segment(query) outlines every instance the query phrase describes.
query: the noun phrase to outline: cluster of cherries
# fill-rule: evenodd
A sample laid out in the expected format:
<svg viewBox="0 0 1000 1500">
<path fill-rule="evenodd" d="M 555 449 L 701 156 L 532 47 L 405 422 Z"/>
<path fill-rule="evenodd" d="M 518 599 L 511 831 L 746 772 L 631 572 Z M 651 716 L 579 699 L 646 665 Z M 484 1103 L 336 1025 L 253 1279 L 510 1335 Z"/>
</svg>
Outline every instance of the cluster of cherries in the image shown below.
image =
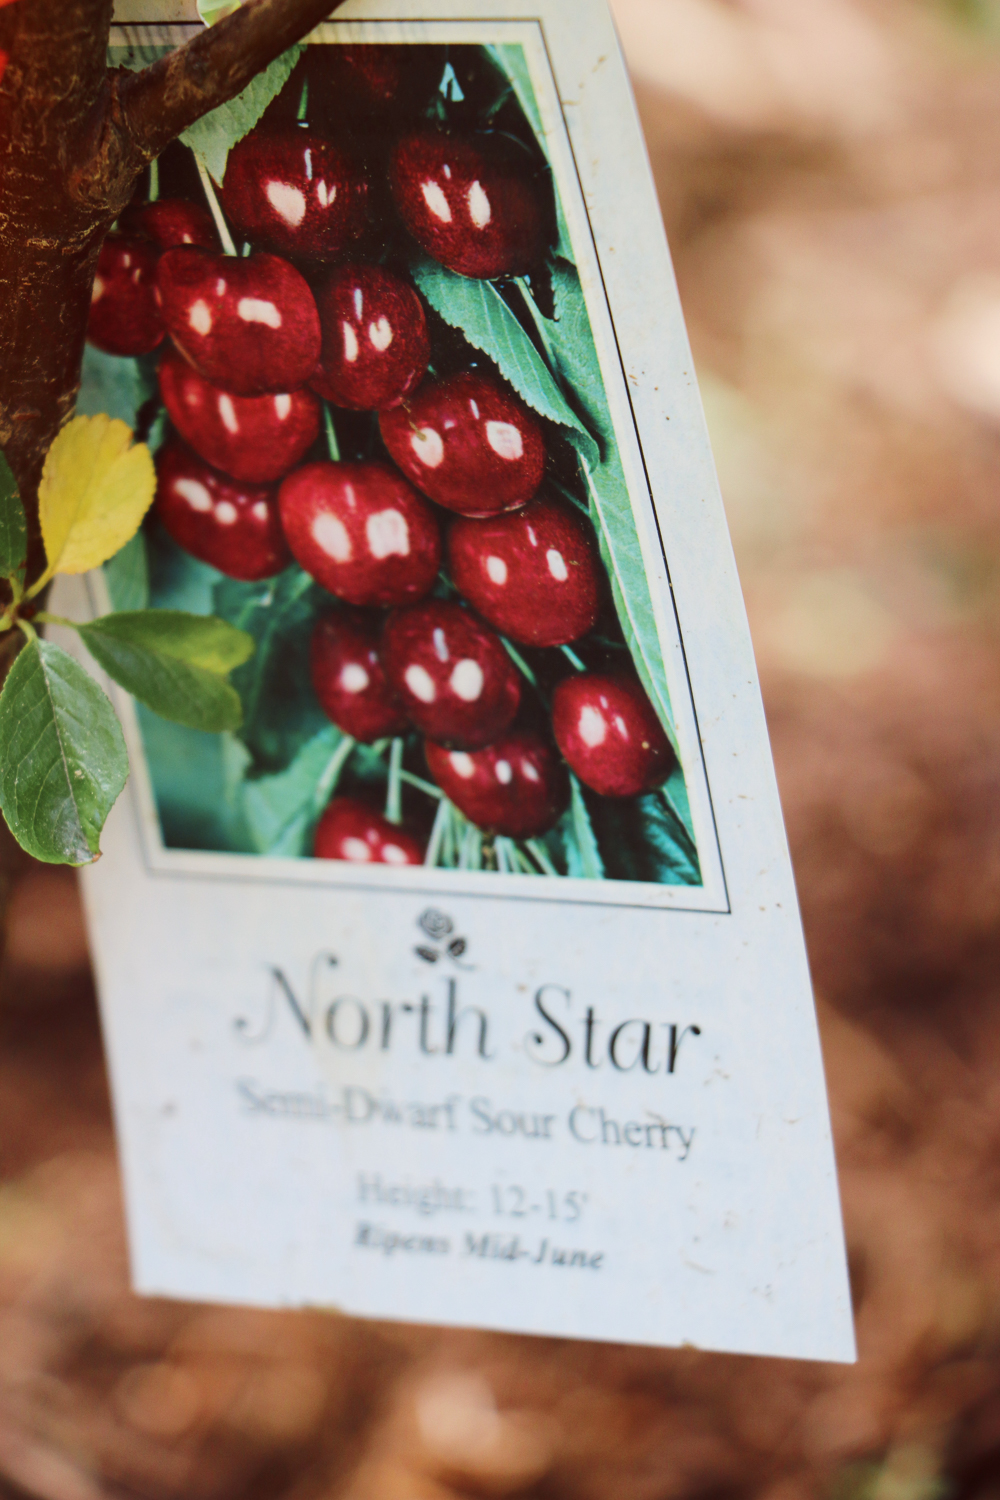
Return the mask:
<svg viewBox="0 0 1000 1500">
<path fill-rule="evenodd" d="M 431 346 L 423 304 L 407 280 L 358 254 L 369 218 L 367 174 L 337 144 L 304 125 L 260 126 L 232 150 L 219 196 L 228 221 L 255 250 L 242 258 L 220 253 L 213 218 L 195 203 L 172 198 L 131 207 L 103 247 L 93 297 L 89 339 L 108 353 L 135 356 L 166 346 L 158 367 L 159 391 L 175 432 L 158 454 L 157 512 L 179 546 L 235 579 L 270 578 L 294 560 L 342 605 L 317 621 L 312 643 L 312 679 L 323 710 L 344 733 L 366 744 L 415 729 L 425 737 L 426 766 L 437 785 L 476 826 L 524 839 L 548 832 L 569 804 L 568 764 L 586 785 L 606 797 L 629 797 L 661 785 L 674 763 L 669 743 L 638 682 L 631 676 L 581 672 L 558 681 L 551 700 L 551 738 L 518 722 L 523 680 L 500 636 L 519 646 L 558 647 L 577 641 L 595 626 L 602 597 L 599 559 L 586 518 L 543 486 L 547 452 L 540 420 L 499 378 L 474 369 L 441 377 L 428 375 Z M 389 180 L 397 212 L 422 250 L 461 275 L 484 278 L 524 274 L 544 255 L 551 212 L 530 163 L 503 140 L 423 128 L 400 139 L 391 154 Z M 319 823 L 314 850 L 319 857 L 406 864 L 423 862 L 424 843 L 353 797 L 335 796 Z M 375 412 L 389 462 L 303 462 L 322 429 L 322 399 L 342 409 Z M 443 564 L 462 602 L 433 596 Z"/>
</svg>

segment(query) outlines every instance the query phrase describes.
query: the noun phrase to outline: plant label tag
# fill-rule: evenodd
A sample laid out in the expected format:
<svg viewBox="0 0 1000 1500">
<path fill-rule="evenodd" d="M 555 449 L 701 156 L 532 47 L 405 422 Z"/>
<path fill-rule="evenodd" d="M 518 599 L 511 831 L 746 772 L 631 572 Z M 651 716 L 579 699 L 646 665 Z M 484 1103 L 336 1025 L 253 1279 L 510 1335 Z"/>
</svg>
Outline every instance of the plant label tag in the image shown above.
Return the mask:
<svg viewBox="0 0 1000 1500">
<path fill-rule="evenodd" d="M 243 723 L 219 734 L 168 721 L 115 689 L 132 771 L 84 884 L 112 1073 L 135 1287 L 142 1293 L 266 1306 L 331 1305 L 357 1315 L 591 1339 L 847 1361 L 855 1351 L 833 1153 L 809 974 L 748 630 L 671 266 L 628 83 L 605 0 L 356 0 L 163 154 L 117 231 L 157 256 L 158 307 L 141 315 L 113 276 L 99 285 L 80 410 L 124 416 L 155 449 L 160 489 L 144 531 L 99 574 L 59 585 L 64 615 L 154 607 L 220 616 L 253 637 L 254 656 L 232 673 Z M 197 32 L 195 6 L 120 0 L 111 58 L 137 69 Z"/>
</svg>

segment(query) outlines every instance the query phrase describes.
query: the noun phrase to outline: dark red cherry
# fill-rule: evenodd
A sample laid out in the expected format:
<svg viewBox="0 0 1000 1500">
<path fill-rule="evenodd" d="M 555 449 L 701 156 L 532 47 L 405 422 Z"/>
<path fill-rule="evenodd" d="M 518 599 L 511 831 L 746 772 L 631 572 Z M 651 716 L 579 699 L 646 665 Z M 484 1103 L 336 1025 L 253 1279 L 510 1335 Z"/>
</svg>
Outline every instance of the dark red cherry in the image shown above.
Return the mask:
<svg viewBox="0 0 1000 1500">
<path fill-rule="evenodd" d="M 534 731 L 510 731 L 477 751 L 451 750 L 428 740 L 425 744 L 426 761 L 432 778 L 459 810 L 481 829 L 516 838 L 527 838 L 547 832 L 564 812 L 569 802 L 569 784 L 566 770 L 549 744 Z"/>
<path fill-rule="evenodd" d="M 344 610 L 317 620 L 311 640 L 311 671 L 313 685 L 321 707 L 334 724 L 356 740 L 366 743 L 403 733 L 409 725 L 397 697 L 388 682 L 379 656 L 379 631 L 374 625 Z"/>
<path fill-rule="evenodd" d="M 440 565 L 442 543 L 439 524 L 430 505 L 396 472 L 383 463 L 320 463 L 303 466 L 287 477 L 279 493 L 281 517 L 291 550 L 303 569 L 332 594 L 354 605 L 390 606 L 410 603 L 423 597 L 434 584 Z"/>
<path fill-rule="evenodd" d="M 315 396 L 306 389 L 248 397 L 227 390 L 207 380 L 172 349 L 163 356 L 158 369 L 159 389 L 172 423 L 183 438 L 205 460 L 235 478 L 258 484 L 277 481 L 298 463 L 315 440 L 321 427 L 321 406 Z"/>
<path fill-rule="evenodd" d="M 157 278 L 164 321 L 176 345 L 195 368 L 209 379 L 241 395 L 292 391 L 305 384 L 315 367 L 320 351 L 319 317 L 309 285 L 294 267 L 276 255 L 256 254 L 244 259 L 213 254 L 199 247 L 185 246 L 168 251 L 160 258 Z"/>
<path fill-rule="evenodd" d="M 162 251 L 184 245 L 196 245 L 213 251 L 218 249 L 218 238 L 211 215 L 203 206 L 183 199 L 160 199 L 151 203 L 133 203 L 125 210 L 119 222 L 123 230 L 141 234 L 154 241 Z"/>
<path fill-rule="evenodd" d="M 340 147 L 304 126 L 261 127 L 244 137 L 230 152 L 220 195 L 227 216 L 246 238 L 265 243 L 285 254 L 317 260 L 334 260 L 348 251 L 367 228 L 367 183 L 360 169 Z"/>
<path fill-rule="evenodd" d="M 413 288 L 392 273 L 376 266 L 349 265 L 335 270 L 316 295 L 323 339 L 320 363 L 310 382 L 319 395 L 341 407 L 371 411 L 394 406 L 423 379 L 429 358 L 430 344 L 423 307 Z"/>
<path fill-rule="evenodd" d="M 365 803 L 350 797 L 333 797 L 317 825 L 313 852 L 316 858 L 348 861 L 354 863 L 378 863 L 401 866 L 423 864 L 424 850 L 420 841 L 386 819 Z"/>
<path fill-rule="evenodd" d="M 542 493 L 520 509 L 488 519 L 457 518 L 449 528 L 447 539 L 449 574 L 456 587 L 494 627 L 516 642 L 536 646 L 555 646 L 570 643 L 591 630 L 597 619 L 600 597 L 598 553 L 586 521 L 572 506 Z"/>
<path fill-rule="evenodd" d="M 383 629 L 381 656 L 386 674 L 412 722 L 429 738 L 461 748 L 475 748 L 489 743 L 511 723 L 517 711 L 521 694 L 520 678 L 498 637 L 460 605 L 433 599 L 392 614 Z"/>
<path fill-rule="evenodd" d="M 563 755 L 580 780 L 599 794 L 610 797 L 630 797 L 656 788 L 664 782 L 675 765 L 674 752 L 650 702 L 637 681 L 631 677 L 584 673 L 560 681 L 553 696 L 552 719 L 554 735 Z"/>
<path fill-rule="evenodd" d="M 98 348 L 115 355 L 132 357 L 149 353 L 163 341 L 165 330 L 157 298 L 156 279 L 158 253 L 154 245 L 140 237 L 112 233 L 107 236 L 100 252 L 93 286 L 87 339 Z"/>
<path fill-rule="evenodd" d="M 402 138 L 393 154 L 389 175 L 394 199 L 407 228 L 424 250 L 451 270 L 470 277 L 483 278 L 525 274 L 541 259 L 551 236 L 551 195 L 524 149 L 505 137 L 484 135 L 452 136 L 429 128 Z"/>
<path fill-rule="evenodd" d="M 536 493 L 544 473 L 545 449 L 541 425 L 529 408 L 498 379 L 477 373 L 467 372 L 427 382 L 403 405 L 381 414 L 380 429 L 386 448 L 403 471 L 429 497 L 450 510 L 472 517 L 490 516 L 523 505 Z"/>
<path fill-rule="evenodd" d="M 282 532 L 274 489 L 236 481 L 211 467 L 179 440 L 174 439 L 161 449 L 156 462 L 158 480 L 156 512 L 173 540 L 186 551 L 232 578 L 249 581 L 270 577 L 282 571 L 291 561 Z"/>
</svg>

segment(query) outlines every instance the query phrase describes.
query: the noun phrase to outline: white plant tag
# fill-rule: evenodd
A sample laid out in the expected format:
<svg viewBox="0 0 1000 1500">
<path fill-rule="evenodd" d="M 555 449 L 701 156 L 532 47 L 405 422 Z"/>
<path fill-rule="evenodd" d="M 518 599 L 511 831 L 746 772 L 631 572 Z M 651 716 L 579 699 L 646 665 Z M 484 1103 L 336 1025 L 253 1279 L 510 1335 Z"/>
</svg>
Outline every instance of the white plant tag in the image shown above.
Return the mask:
<svg viewBox="0 0 1000 1500">
<path fill-rule="evenodd" d="M 207 393 L 196 419 L 161 380 L 175 429 L 159 450 L 160 500 L 144 546 L 82 583 L 60 584 L 64 614 L 135 599 L 148 565 L 152 605 L 219 613 L 256 636 L 257 656 L 234 677 L 246 710 L 240 734 L 216 739 L 163 723 L 116 693 L 134 769 L 85 886 L 113 1080 L 135 1285 L 143 1293 L 269 1305 L 330 1305 L 373 1317 L 830 1360 L 854 1358 L 850 1300 L 820 1051 L 803 940 L 747 625 L 666 245 L 626 76 L 604 1 L 364 0 L 319 28 L 268 114 L 270 136 L 240 119 L 219 198 L 243 258 L 209 261 L 197 299 L 165 309 L 170 327 Z M 285 294 L 300 283 L 316 301 L 324 341 L 293 383 L 254 395 L 247 371 L 297 369 Z M 127 0 L 113 44 L 173 45 L 188 33 L 149 0 Z M 197 196 L 181 144 L 160 161 L 161 196 Z M 121 384 L 92 353 L 89 377 L 141 404 L 143 372 Z M 287 280 L 254 281 L 260 250 L 286 261 Z M 365 175 L 381 229 L 363 229 Z"/>
</svg>

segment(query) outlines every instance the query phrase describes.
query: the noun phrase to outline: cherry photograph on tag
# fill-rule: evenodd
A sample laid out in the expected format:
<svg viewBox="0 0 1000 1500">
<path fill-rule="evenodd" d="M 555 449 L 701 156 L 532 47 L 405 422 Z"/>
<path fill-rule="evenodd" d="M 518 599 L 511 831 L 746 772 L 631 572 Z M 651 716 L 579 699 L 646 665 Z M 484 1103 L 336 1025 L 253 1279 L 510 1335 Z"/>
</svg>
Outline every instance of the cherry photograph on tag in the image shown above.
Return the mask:
<svg viewBox="0 0 1000 1500">
<path fill-rule="evenodd" d="M 855 1350 L 834 1158 L 808 966 L 747 624 L 673 274 L 631 92 L 606 3 L 351 0 L 154 161 L 100 252 L 78 412 L 123 419 L 155 462 L 155 499 L 140 531 L 102 568 L 56 582 L 59 612 L 79 622 L 145 610 L 214 617 L 231 631 L 191 669 L 217 674 L 216 715 L 166 714 L 93 650 L 126 735 L 130 775 L 83 881 L 112 1080 L 135 1289 L 146 1294 L 267 1306 L 333 1306 L 364 1317 L 850 1362 Z M 186 1 L 118 0 L 109 62 L 133 71 L 165 56 L 214 18 Z"/>
</svg>

